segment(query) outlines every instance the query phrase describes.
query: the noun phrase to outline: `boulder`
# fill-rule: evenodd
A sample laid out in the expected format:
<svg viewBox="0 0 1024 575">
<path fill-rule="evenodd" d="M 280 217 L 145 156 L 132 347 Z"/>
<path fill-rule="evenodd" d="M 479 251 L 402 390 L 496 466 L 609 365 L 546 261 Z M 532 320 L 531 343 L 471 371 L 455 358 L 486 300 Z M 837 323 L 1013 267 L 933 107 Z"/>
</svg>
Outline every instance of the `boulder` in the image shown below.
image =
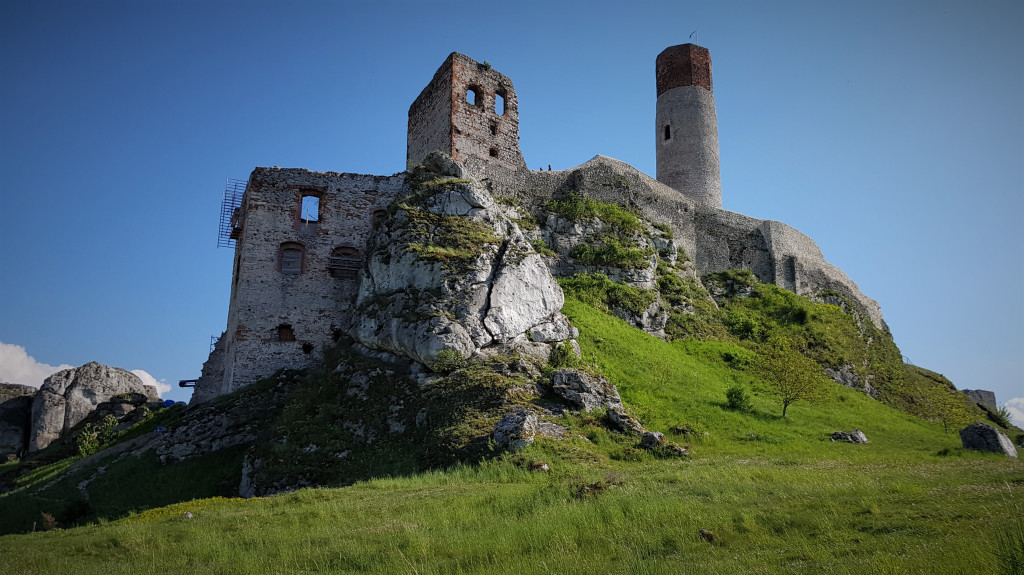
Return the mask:
<svg viewBox="0 0 1024 575">
<path fill-rule="evenodd" d="M 638 433 L 642 434 L 646 431 L 642 424 L 630 415 L 620 406 L 615 406 L 608 409 L 608 418 L 614 428 L 620 432 L 633 433 Z"/>
<path fill-rule="evenodd" d="M 31 425 L 31 409 L 33 396 L 38 390 L 33 387 L 15 384 L 0 383 L 0 462 L 4 461 L 8 455 L 20 455 L 27 449 Z"/>
<path fill-rule="evenodd" d="M 537 432 L 538 424 L 537 415 L 525 409 L 519 409 L 503 417 L 496 425 L 493 432 L 494 441 L 499 445 L 513 451 L 523 448 L 533 443 Z"/>
<path fill-rule="evenodd" d="M 567 401 L 573 408 L 588 411 L 602 407 L 617 408 L 622 408 L 622 403 L 616 388 L 604 376 L 598 375 L 575 369 L 560 369 L 552 372 L 552 389 L 554 393 Z"/>
<path fill-rule="evenodd" d="M 847 442 L 855 444 L 867 444 L 868 440 L 865 434 L 860 429 L 855 429 L 851 431 L 840 431 L 834 432 L 831 436 L 832 442 L 840 441 L 843 442 Z"/>
<path fill-rule="evenodd" d="M 998 430 L 991 426 L 979 421 L 976 421 L 959 432 L 963 447 L 967 449 L 989 452 L 1001 453 L 1010 457 L 1017 457 L 1017 452 L 1010 439 Z"/>
<path fill-rule="evenodd" d="M 28 451 L 37 451 L 44 448 L 70 430 L 88 416 L 102 403 L 110 402 L 118 397 L 131 397 L 136 394 L 146 397 L 155 394 L 145 386 L 139 377 L 126 370 L 92 362 L 79 367 L 60 371 L 48 377 L 32 401 L 31 426 Z"/>
<path fill-rule="evenodd" d="M 551 343 L 571 338 L 577 333 L 560 312 L 565 297 L 544 261 L 513 220 L 523 216 L 513 208 L 497 204 L 483 186 L 456 180 L 445 184 L 442 179 L 429 190 L 421 190 L 400 202 L 393 216 L 376 226 L 368 244 L 366 263 L 358 288 L 356 321 L 350 332 L 359 345 L 409 358 L 432 368 L 443 351 L 452 350 L 467 359 L 487 348 L 527 348 L 540 345 L 546 358 Z"/>
<path fill-rule="evenodd" d="M 648 449 L 654 449 L 659 447 L 665 443 L 665 436 L 660 432 L 646 431 L 641 434 L 641 447 Z"/>
</svg>

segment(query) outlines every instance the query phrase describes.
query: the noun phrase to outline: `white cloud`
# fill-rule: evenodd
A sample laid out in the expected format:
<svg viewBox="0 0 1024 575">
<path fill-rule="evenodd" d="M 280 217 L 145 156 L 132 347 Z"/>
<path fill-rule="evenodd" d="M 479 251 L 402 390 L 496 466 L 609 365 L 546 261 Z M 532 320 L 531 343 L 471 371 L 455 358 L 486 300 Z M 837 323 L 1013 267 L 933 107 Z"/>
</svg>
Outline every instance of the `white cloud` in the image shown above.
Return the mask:
<svg viewBox="0 0 1024 575">
<path fill-rule="evenodd" d="M 1010 415 L 1011 422 L 1016 426 L 1020 428 L 1024 428 L 1024 397 L 1017 397 L 1011 399 L 1004 403 L 1004 407 L 1006 408 Z"/>
<path fill-rule="evenodd" d="M 172 386 L 166 383 L 166 379 L 157 381 L 152 375 L 145 371 L 136 369 L 130 371 L 139 377 L 145 385 L 149 385 L 155 387 L 161 396 L 172 389 Z"/>
<path fill-rule="evenodd" d="M 0 381 L 10 383 L 28 385 L 37 388 L 41 386 L 46 378 L 55 372 L 74 367 L 66 364 L 54 366 L 38 362 L 32 357 L 28 355 L 24 347 L 17 345 L 0 342 Z"/>
</svg>

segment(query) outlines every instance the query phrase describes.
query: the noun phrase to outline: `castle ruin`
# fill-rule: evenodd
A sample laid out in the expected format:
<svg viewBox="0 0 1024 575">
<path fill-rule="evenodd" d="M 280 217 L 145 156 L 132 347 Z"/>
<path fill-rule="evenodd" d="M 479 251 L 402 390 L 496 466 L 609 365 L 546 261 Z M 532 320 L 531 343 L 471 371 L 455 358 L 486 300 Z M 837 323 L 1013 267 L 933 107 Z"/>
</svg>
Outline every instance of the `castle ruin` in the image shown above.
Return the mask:
<svg viewBox="0 0 1024 575">
<path fill-rule="evenodd" d="M 568 191 L 578 191 L 602 201 L 624 204 L 646 219 L 668 225 L 701 274 L 736 268 L 751 269 L 760 280 L 826 301 L 836 293 L 850 300 L 875 326 L 885 329 L 878 303 L 862 294 L 842 271 L 827 263 L 812 240 L 789 226 L 722 210 L 716 109 L 713 99 L 710 55 L 704 47 L 688 44 L 666 48 L 656 60 L 657 110 L 655 125 L 657 180 L 624 163 L 601 155 L 569 171 L 529 171 L 519 148 L 517 95 L 511 80 L 488 65 L 452 52 L 409 108 L 407 165 L 414 166 L 436 150 L 446 153 L 460 165 L 464 174 L 490 191 L 528 204 L 540 204 Z M 204 401 L 250 384 L 282 368 L 305 368 L 319 361 L 323 351 L 352 329 L 365 249 L 375 224 L 387 216 L 387 207 L 408 189 L 406 172 L 385 176 L 275 168 L 255 168 L 236 207 L 228 204 L 229 223 L 224 233 L 236 242 L 227 324 L 195 384 L 194 402 Z"/>
</svg>

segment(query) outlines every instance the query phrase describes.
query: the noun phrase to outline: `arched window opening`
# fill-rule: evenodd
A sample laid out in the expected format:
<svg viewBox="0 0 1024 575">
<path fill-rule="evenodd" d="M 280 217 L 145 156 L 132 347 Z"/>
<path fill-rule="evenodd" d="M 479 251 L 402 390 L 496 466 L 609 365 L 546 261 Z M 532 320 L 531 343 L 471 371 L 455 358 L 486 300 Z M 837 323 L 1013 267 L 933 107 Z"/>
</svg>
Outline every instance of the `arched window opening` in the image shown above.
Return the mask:
<svg viewBox="0 0 1024 575">
<path fill-rule="evenodd" d="M 296 341 L 294 331 L 291 325 L 287 324 L 282 324 L 277 327 L 277 340 L 283 342 L 292 342 Z"/>
<path fill-rule="evenodd" d="M 669 140 L 671 137 L 671 132 L 670 125 L 665 125 L 664 130 L 664 140 Z"/>
<path fill-rule="evenodd" d="M 302 271 L 303 265 L 304 247 L 301 243 L 287 242 L 281 245 L 280 252 L 280 270 L 283 275 L 299 275 Z"/>
<path fill-rule="evenodd" d="M 334 248 L 331 254 L 328 266 L 329 273 L 333 278 L 349 281 L 357 280 L 359 270 L 362 264 L 362 256 L 358 249 L 347 246 Z"/>
<path fill-rule="evenodd" d="M 482 91 L 480 87 L 473 85 L 467 87 L 466 96 L 466 102 L 473 106 L 482 106 L 483 102 L 482 95 Z"/>
<path fill-rule="evenodd" d="M 319 207 L 320 209 L 320 198 L 317 196 L 308 194 L 304 194 L 301 199 L 301 209 L 300 216 L 303 222 L 306 223 L 318 222 L 320 218 Z"/>
<path fill-rule="evenodd" d="M 493 136 L 494 135 L 496 135 L 497 131 L 497 124 L 495 123 L 490 123 L 489 126 L 489 134 Z"/>
<path fill-rule="evenodd" d="M 373 210 L 372 214 L 372 218 L 371 225 L 375 226 L 386 218 L 387 213 L 386 209 L 381 208 Z"/>
<path fill-rule="evenodd" d="M 499 155 L 498 149 L 496 147 L 492 147 L 489 151 L 489 156 L 497 158 Z"/>
</svg>

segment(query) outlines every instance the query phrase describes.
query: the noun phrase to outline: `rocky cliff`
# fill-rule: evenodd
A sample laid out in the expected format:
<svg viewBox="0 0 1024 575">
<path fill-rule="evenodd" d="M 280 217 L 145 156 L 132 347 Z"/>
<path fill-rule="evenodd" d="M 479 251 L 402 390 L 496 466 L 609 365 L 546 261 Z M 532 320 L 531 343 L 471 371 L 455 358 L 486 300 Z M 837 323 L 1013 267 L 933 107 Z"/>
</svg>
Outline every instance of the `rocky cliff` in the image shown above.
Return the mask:
<svg viewBox="0 0 1024 575">
<path fill-rule="evenodd" d="M 31 428 L 31 411 L 32 399 L 37 390 L 29 386 L 5 383 L 0 383 L 0 462 L 9 455 L 19 455 L 24 452 L 28 444 L 29 433 Z"/>
<path fill-rule="evenodd" d="M 145 399 L 155 400 L 159 399 L 156 389 L 144 385 L 139 377 L 126 370 L 91 362 L 78 367 L 60 371 L 47 378 L 32 401 L 31 420 L 32 426 L 28 447 L 31 452 L 41 450 L 70 430 L 96 410 L 100 404 L 107 403 L 119 396 L 138 395 Z"/>
</svg>

